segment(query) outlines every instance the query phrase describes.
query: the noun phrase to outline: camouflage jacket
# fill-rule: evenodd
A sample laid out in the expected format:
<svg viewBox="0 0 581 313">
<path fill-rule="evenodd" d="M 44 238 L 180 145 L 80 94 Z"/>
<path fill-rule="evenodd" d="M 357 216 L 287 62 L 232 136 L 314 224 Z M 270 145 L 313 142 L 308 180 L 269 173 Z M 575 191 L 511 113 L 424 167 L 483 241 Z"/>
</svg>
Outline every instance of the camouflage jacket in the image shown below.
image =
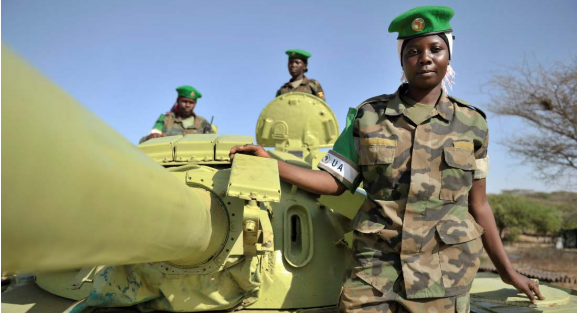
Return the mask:
<svg viewBox="0 0 581 313">
<path fill-rule="evenodd" d="M 160 117 L 156 122 L 151 132 L 149 133 L 160 133 L 169 136 L 192 134 L 214 133 L 214 131 L 211 126 L 211 125 L 204 117 L 194 114 L 194 122 L 191 126 L 184 128 L 181 117 L 177 116 L 172 112 L 168 113 L 160 116 Z M 140 144 L 146 140 L 146 136 L 140 139 Z"/>
<path fill-rule="evenodd" d="M 483 249 L 480 237 L 483 231 L 468 211 L 468 194 L 474 179 L 486 178 L 489 164 L 487 153 L 488 139 L 488 127 L 484 115 L 481 111 L 458 99 L 442 95 L 440 101 L 422 123 L 416 125 L 406 115 L 405 107 L 399 96 L 400 91 L 408 86 L 403 85 L 395 94 L 378 96 L 365 101 L 356 109 L 351 109 L 346 128 L 342 133 L 334 146 L 319 164 L 319 168 L 328 172 L 344 184 L 353 192 L 362 180 L 367 197 L 353 221 L 354 230 L 363 234 L 375 234 L 376 241 L 354 244 L 355 265 L 352 273 L 386 295 L 393 292 L 393 285 L 397 278 L 403 279 L 407 298 L 411 299 L 455 296 L 468 292 L 479 265 L 479 257 Z"/>
<path fill-rule="evenodd" d="M 326 101 L 326 99 L 321 85 L 318 81 L 313 79 L 308 79 L 305 75 L 301 83 L 297 88 L 293 88 L 290 81 L 286 83 L 276 92 L 276 98 L 282 94 L 293 92 L 299 92 L 311 94 L 316 96 L 320 98 L 324 101 Z"/>
</svg>

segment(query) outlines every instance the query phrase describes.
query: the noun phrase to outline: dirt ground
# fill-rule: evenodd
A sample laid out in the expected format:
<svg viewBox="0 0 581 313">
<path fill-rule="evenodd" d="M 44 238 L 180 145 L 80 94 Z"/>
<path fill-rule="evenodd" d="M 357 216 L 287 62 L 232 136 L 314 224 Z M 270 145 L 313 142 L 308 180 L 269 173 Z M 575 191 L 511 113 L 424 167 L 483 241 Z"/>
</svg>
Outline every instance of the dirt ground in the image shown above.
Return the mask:
<svg viewBox="0 0 581 313">
<path fill-rule="evenodd" d="M 524 268 L 528 267 L 546 271 L 568 275 L 571 279 L 571 283 L 565 282 L 551 282 L 551 284 L 573 289 L 577 290 L 577 249 L 564 249 L 560 250 L 556 249 L 554 244 L 550 242 L 548 238 L 530 236 L 522 235 L 518 242 L 509 245 L 505 244 L 505 248 L 511 262 L 515 268 Z M 488 256 L 484 253 L 482 262 L 489 262 Z"/>
</svg>

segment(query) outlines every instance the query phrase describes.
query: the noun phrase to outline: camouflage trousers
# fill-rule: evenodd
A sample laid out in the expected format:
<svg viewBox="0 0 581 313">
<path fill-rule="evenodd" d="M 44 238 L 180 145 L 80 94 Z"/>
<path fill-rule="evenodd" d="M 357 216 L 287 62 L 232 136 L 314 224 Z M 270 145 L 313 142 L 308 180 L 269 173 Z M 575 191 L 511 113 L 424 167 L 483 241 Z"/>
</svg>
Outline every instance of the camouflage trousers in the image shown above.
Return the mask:
<svg viewBox="0 0 581 313">
<path fill-rule="evenodd" d="M 409 300 L 399 295 L 393 297 L 386 295 L 369 285 L 358 279 L 348 279 L 345 283 L 342 291 L 338 307 L 338 312 L 353 313 L 470 313 L 470 293 L 458 296 L 441 298 L 413 299 Z M 400 285 L 403 290 L 403 280 L 399 280 L 396 284 Z"/>
<path fill-rule="evenodd" d="M 466 293 L 454 296 L 437 298 L 407 299 L 401 266 L 399 247 L 401 243 L 401 236 L 396 235 L 388 240 L 379 239 L 374 234 L 355 231 L 353 235 L 353 257 L 351 266 L 347 270 L 338 306 L 339 312 L 356 313 L 402 313 L 406 312 L 415 313 L 468 313 L 470 309 L 470 294 Z"/>
</svg>

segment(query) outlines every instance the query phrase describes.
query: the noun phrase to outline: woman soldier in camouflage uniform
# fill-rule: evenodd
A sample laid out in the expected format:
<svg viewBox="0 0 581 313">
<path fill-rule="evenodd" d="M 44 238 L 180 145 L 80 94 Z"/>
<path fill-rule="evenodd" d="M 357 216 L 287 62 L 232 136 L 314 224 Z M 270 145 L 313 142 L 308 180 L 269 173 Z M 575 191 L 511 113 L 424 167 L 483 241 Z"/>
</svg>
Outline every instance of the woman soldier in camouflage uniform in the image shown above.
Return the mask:
<svg viewBox="0 0 581 313">
<path fill-rule="evenodd" d="M 451 79 L 453 72 L 449 65 L 452 53 L 452 37 L 449 22 L 454 13 L 449 7 L 417 7 L 396 17 L 389 27 L 389 32 L 399 32 L 398 50 L 406 82 L 393 94 L 374 97 L 349 110 L 346 127 L 331 150 L 319 164 L 320 171 L 307 170 L 279 161 L 279 172 L 283 179 L 313 193 L 339 195 L 347 188 L 353 193 L 362 181 L 367 197 L 354 219 L 353 266 L 347 272 L 338 309 L 343 312 L 469 312 L 469 290 L 479 266 L 479 257 L 485 248 L 504 281 L 514 286 L 535 302 L 533 292 L 542 300 L 537 284 L 513 270 L 503 248 L 486 195 L 486 178 L 489 166 L 488 147 L 488 126 L 483 112 L 463 101 L 448 95 L 442 82 Z M 232 153 L 246 153 L 269 157 L 260 146 L 233 147 Z"/>
<path fill-rule="evenodd" d="M 276 98 L 282 94 L 293 92 L 299 92 L 311 94 L 320 98 L 324 101 L 326 101 L 323 89 L 321 85 L 317 80 L 308 78 L 304 75 L 308 70 L 308 58 L 312 55 L 304 50 L 296 49 L 286 50 L 286 54 L 289 56 L 288 63 L 288 69 L 291 76 L 291 80 L 283 85 L 276 93 Z"/>
<path fill-rule="evenodd" d="M 161 114 L 148 135 L 141 138 L 140 143 L 148 140 L 154 138 L 169 136 L 193 134 L 199 134 L 214 133 L 212 126 L 205 118 L 194 113 L 194 109 L 197 103 L 197 99 L 201 98 L 202 94 L 192 86 L 185 85 L 176 88 L 178 95 L 176 102 L 168 113 Z"/>
</svg>

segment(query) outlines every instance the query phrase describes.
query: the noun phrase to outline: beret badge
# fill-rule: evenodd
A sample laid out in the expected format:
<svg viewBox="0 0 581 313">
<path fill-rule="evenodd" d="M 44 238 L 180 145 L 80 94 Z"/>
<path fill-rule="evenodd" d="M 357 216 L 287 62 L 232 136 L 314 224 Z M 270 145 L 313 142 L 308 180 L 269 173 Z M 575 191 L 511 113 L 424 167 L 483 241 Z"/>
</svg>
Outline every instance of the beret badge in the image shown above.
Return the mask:
<svg viewBox="0 0 581 313">
<path fill-rule="evenodd" d="M 414 31 L 418 32 L 424 30 L 425 26 L 425 23 L 423 19 L 421 18 L 418 18 L 414 19 L 411 26 Z"/>
</svg>

